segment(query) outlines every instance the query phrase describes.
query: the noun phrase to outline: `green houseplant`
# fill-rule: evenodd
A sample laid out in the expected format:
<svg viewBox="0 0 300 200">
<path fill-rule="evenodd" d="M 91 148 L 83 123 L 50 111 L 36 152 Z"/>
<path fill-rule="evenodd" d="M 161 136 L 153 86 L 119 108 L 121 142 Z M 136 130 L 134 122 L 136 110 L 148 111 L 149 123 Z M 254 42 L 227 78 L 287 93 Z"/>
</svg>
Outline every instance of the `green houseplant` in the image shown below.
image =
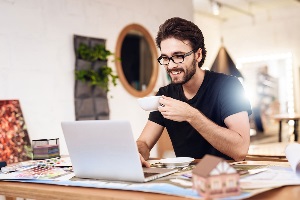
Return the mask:
<svg viewBox="0 0 300 200">
<path fill-rule="evenodd" d="M 109 85 L 110 81 L 112 82 L 115 87 L 117 84 L 116 82 L 118 78 L 118 76 L 113 73 L 112 68 L 106 65 L 105 65 L 97 69 L 94 69 L 91 67 L 88 69 L 75 70 L 75 78 L 80 81 L 85 82 L 93 86 L 98 86 L 103 89 L 107 92 L 109 91 Z M 105 46 L 100 44 L 93 47 L 89 47 L 88 45 L 84 44 L 80 44 L 78 49 L 76 53 L 77 53 L 76 56 L 80 59 L 91 62 L 102 61 L 107 61 L 108 57 L 113 55 L 113 53 L 106 49 Z"/>
</svg>

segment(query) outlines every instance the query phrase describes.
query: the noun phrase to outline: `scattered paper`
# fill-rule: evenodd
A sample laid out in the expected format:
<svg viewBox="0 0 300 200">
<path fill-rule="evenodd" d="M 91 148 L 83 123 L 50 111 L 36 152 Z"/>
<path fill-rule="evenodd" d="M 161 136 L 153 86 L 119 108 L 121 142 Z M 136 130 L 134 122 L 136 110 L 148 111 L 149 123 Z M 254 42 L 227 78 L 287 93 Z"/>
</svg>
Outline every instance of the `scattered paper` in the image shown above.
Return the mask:
<svg viewBox="0 0 300 200">
<path fill-rule="evenodd" d="M 254 189 L 265 188 L 278 187 L 286 185 L 300 185 L 300 177 L 296 176 L 292 169 L 290 167 L 270 166 L 269 165 L 269 169 L 260 173 L 254 175 L 243 177 L 240 180 L 242 190 L 243 189 Z"/>
<path fill-rule="evenodd" d="M 0 180 L 24 180 L 28 179 L 28 180 L 32 179 L 47 180 L 68 180 L 74 176 L 74 174 L 61 168 L 45 168 L 35 167 L 33 168 L 27 169 L 25 170 L 17 171 L 9 173 L 0 173 Z"/>
<path fill-rule="evenodd" d="M 288 145 L 287 146 L 285 150 L 286 157 L 288 160 L 293 171 L 297 173 L 298 174 L 300 174 L 300 153 L 299 155 L 300 149 L 300 144 L 296 143 L 292 143 Z"/>
</svg>

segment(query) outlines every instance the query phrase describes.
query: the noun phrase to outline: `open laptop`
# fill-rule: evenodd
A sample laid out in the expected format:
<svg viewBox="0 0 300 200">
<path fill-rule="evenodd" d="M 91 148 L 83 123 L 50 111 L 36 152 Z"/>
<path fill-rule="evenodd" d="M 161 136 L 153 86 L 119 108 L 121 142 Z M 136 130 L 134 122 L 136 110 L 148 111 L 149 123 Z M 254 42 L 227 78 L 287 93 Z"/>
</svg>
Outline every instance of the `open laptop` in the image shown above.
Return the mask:
<svg viewBox="0 0 300 200">
<path fill-rule="evenodd" d="M 139 182 L 145 182 L 159 178 L 176 172 L 176 169 L 154 168 L 143 168 L 141 164 L 138 151 L 135 140 L 134 140 L 130 123 L 124 120 L 92 120 L 90 121 L 84 121 L 62 122 L 62 127 L 73 169 L 76 177 L 87 178 L 122 181 Z"/>
</svg>

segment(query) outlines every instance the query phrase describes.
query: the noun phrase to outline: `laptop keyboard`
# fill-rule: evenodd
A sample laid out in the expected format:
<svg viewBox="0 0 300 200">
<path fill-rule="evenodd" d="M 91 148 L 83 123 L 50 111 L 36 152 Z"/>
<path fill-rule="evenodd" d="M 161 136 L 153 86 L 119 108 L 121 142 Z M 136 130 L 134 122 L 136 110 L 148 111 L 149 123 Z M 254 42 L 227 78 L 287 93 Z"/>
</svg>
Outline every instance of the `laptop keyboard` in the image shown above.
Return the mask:
<svg viewBox="0 0 300 200">
<path fill-rule="evenodd" d="M 144 172 L 144 176 L 145 178 L 155 175 L 160 174 L 158 173 Z"/>
</svg>

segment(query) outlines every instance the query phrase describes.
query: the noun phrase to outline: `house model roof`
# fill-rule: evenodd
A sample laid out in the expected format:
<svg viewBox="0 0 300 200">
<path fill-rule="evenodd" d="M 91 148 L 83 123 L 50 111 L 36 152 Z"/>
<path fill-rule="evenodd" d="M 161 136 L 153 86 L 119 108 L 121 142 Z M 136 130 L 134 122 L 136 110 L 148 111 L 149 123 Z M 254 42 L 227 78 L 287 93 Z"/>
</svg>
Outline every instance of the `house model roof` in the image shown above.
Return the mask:
<svg viewBox="0 0 300 200">
<path fill-rule="evenodd" d="M 196 166 L 193 170 L 192 173 L 198 175 L 198 176 L 207 177 L 215 175 L 228 174 L 238 173 L 237 172 L 233 167 L 232 168 L 229 164 L 225 159 L 207 154 L 201 160 Z"/>
</svg>

